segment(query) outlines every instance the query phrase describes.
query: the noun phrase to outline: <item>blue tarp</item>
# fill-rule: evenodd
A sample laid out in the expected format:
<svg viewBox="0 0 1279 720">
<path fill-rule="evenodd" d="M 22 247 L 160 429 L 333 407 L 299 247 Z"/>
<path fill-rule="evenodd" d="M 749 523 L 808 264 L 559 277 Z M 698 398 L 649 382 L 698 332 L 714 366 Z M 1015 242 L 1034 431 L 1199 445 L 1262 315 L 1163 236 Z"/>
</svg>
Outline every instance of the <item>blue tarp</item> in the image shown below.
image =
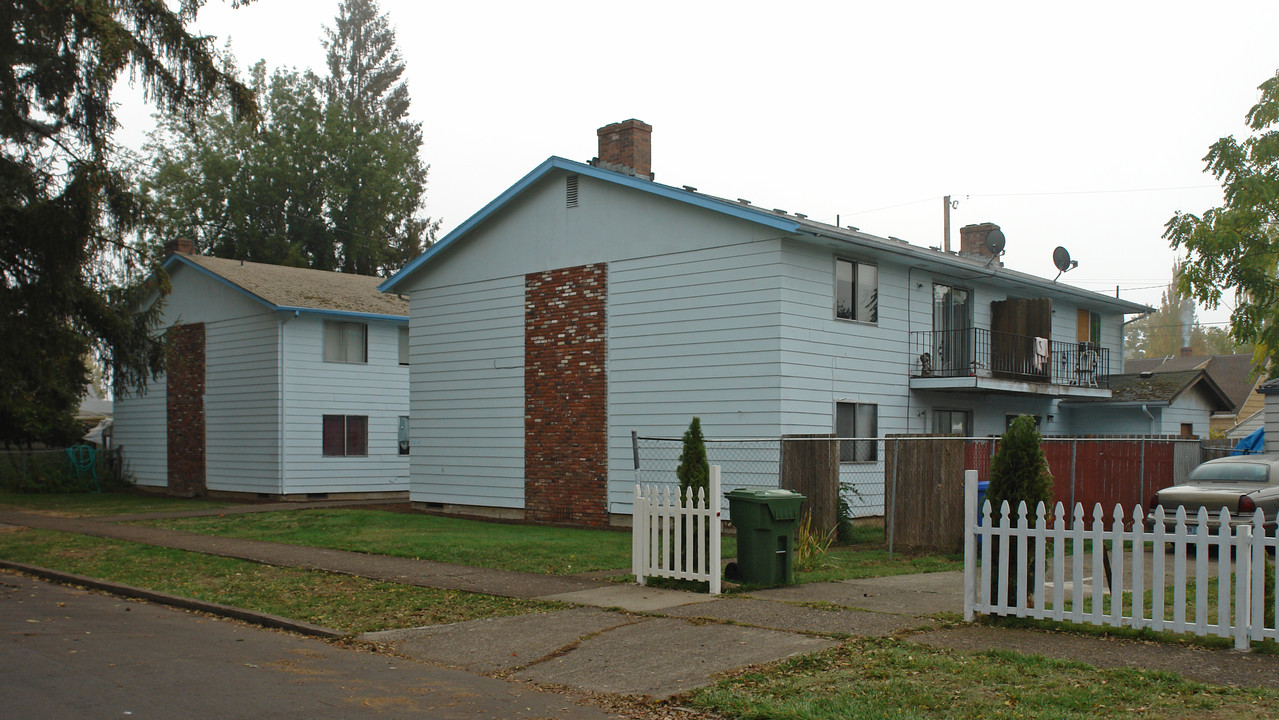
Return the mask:
<svg viewBox="0 0 1279 720">
<path fill-rule="evenodd" d="M 1231 456 L 1254 454 L 1265 452 L 1265 443 L 1264 426 L 1253 432 L 1241 440 L 1231 452 Z"/>
</svg>

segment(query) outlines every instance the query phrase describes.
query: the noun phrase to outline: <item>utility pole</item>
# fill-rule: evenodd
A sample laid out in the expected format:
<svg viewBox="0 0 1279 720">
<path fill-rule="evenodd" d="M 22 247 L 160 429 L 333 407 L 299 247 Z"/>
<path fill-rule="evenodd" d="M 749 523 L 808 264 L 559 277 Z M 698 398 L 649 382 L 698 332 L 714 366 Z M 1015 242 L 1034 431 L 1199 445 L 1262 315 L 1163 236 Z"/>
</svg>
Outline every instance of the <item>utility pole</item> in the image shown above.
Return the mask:
<svg viewBox="0 0 1279 720">
<path fill-rule="evenodd" d="M 946 253 L 950 251 L 951 226 L 950 220 L 951 202 L 951 196 L 948 195 L 943 197 L 944 203 L 944 238 L 943 249 Z"/>
</svg>

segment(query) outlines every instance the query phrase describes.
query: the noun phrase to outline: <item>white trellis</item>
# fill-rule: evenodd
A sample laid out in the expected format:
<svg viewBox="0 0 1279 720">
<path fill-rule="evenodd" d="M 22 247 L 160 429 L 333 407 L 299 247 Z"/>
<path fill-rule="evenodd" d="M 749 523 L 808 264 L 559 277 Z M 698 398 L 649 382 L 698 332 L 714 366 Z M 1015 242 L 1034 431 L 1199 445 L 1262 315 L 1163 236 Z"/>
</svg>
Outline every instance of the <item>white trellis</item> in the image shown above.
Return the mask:
<svg viewBox="0 0 1279 720">
<path fill-rule="evenodd" d="M 721 590 L 721 511 L 720 507 L 721 467 L 712 464 L 709 475 L 709 492 L 705 493 L 700 489 L 689 488 L 681 501 L 680 491 L 670 485 L 636 484 L 633 505 L 632 569 L 638 584 L 645 585 L 648 577 L 662 577 L 709 582 L 711 595 L 718 595 Z"/>
<path fill-rule="evenodd" d="M 1083 506 L 1076 504 L 1069 530 L 1062 504 L 1057 503 L 1051 516 L 1040 502 L 1033 517 L 1022 502 L 1017 511 L 1020 522 L 1013 522 L 1006 502 L 1001 506 L 1000 520 L 992 522 L 990 502 L 982 504 L 982 525 L 977 524 L 977 472 L 965 472 L 965 620 L 980 613 L 1233 637 L 1237 649 L 1247 649 L 1253 640 L 1279 639 L 1279 630 L 1264 621 L 1268 595 L 1279 618 L 1279 586 L 1266 588 L 1265 565 L 1267 556 L 1279 548 L 1279 539 L 1266 535 L 1264 514 L 1257 510 L 1249 523 L 1231 527 L 1229 511 L 1221 510 L 1216 528 L 1210 528 L 1208 510 L 1200 508 L 1196 525 L 1188 526 L 1184 508 L 1179 508 L 1169 527 L 1162 507 L 1151 514 L 1150 530 L 1145 528 L 1145 514 L 1140 506 L 1133 508 L 1131 527 L 1126 527 L 1124 509 L 1116 504 L 1108 527 L 1100 504 L 1094 507 L 1091 526 L 1086 526 Z M 1018 588 L 1009 602 L 1009 580 Z M 1187 596 L 1187 582 L 1193 583 L 1194 596 Z M 1215 599 L 1215 612 L 1208 611 Z"/>
</svg>

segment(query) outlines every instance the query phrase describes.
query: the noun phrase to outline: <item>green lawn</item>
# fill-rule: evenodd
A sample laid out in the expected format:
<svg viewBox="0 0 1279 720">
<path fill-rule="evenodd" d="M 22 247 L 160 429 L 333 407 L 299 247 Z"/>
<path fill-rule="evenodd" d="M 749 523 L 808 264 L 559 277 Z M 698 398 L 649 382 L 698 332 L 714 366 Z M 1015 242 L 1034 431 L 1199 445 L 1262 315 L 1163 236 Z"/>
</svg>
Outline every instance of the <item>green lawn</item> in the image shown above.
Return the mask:
<svg viewBox="0 0 1279 720">
<path fill-rule="evenodd" d="M 629 532 L 497 523 L 421 514 L 411 514 L 361 509 L 317 509 L 149 521 L 144 524 L 211 535 L 244 538 L 429 560 L 481 567 L 547 574 L 568 574 L 600 570 L 630 570 L 631 536 Z"/>
<path fill-rule="evenodd" d="M 12 560 L 186 597 L 274 614 L 351 633 L 439 624 L 491 617 L 523 614 L 567 607 L 556 603 L 536 602 L 374 581 L 340 574 L 270 566 L 221 557 L 72 534 L 35 530 L 17 530 L 0 533 L 0 557 Z"/>
<path fill-rule="evenodd" d="M 1171 673 L 1125 669 L 1099 669 L 1089 665 L 1001 651 L 970 653 L 932 648 L 896 639 L 856 639 L 830 650 L 738 674 L 705 689 L 694 691 L 684 703 L 712 710 L 732 718 L 804 720 L 830 720 L 852 718 L 966 719 L 1035 718 L 1167 718 L 1175 720 L 1208 718 L 1271 718 L 1279 704 L 1279 693 L 1269 690 L 1219 687 L 1190 682 Z"/>
<path fill-rule="evenodd" d="M 148 521 L 144 524 L 205 534 L 253 539 L 439 561 L 465 565 L 550 574 L 565 574 L 612 569 L 626 575 L 631 565 L 630 531 L 579 529 L 490 522 L 421 514 L 394 513 L 369 509 L 316 509 Z M 890 560 L 881 538 L 871 531 L 857 538 L 861 544 L 831 548 L 812 570 L 796 572 L 796 582 L 812 582 L 957 569 L 962 568 L 962 556 L 908 556 L 898 553 Z M 727 535 L 723 542 L 723 557 L 736 555 L 736 538 Z"/>
<path fill-rule="evenodd" d="M 84 517 L 124 514 L 224 508 L 234 506 L 231 502 L 176 498 L 125 492 L 108 493 L 70 493 L 66 494 L 36 493 L 0 493 L 0 509 L 25 511 L 56 515 Z"/>
</svg>

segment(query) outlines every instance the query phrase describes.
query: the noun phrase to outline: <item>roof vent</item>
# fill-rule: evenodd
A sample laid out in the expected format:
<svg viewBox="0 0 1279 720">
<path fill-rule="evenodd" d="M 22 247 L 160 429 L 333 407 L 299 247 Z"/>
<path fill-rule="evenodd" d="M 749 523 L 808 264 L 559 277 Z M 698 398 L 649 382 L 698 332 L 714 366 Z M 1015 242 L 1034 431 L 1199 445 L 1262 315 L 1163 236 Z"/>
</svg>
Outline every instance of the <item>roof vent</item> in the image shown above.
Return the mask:
<svg viewBox="0 0 1279 720">
<path fill-rule="evenodd" d="M 1144 379 L 1148 379 L 1154 376 L 1153 371 L 1143 371 L 1139 373 L 1140 377 Z"/>
<path fill-rule="evenodd" d="M 577 208 L 579 204 L 579 176 L 575 174 L 566 176 L 566 208 Z"/>
</svg>

